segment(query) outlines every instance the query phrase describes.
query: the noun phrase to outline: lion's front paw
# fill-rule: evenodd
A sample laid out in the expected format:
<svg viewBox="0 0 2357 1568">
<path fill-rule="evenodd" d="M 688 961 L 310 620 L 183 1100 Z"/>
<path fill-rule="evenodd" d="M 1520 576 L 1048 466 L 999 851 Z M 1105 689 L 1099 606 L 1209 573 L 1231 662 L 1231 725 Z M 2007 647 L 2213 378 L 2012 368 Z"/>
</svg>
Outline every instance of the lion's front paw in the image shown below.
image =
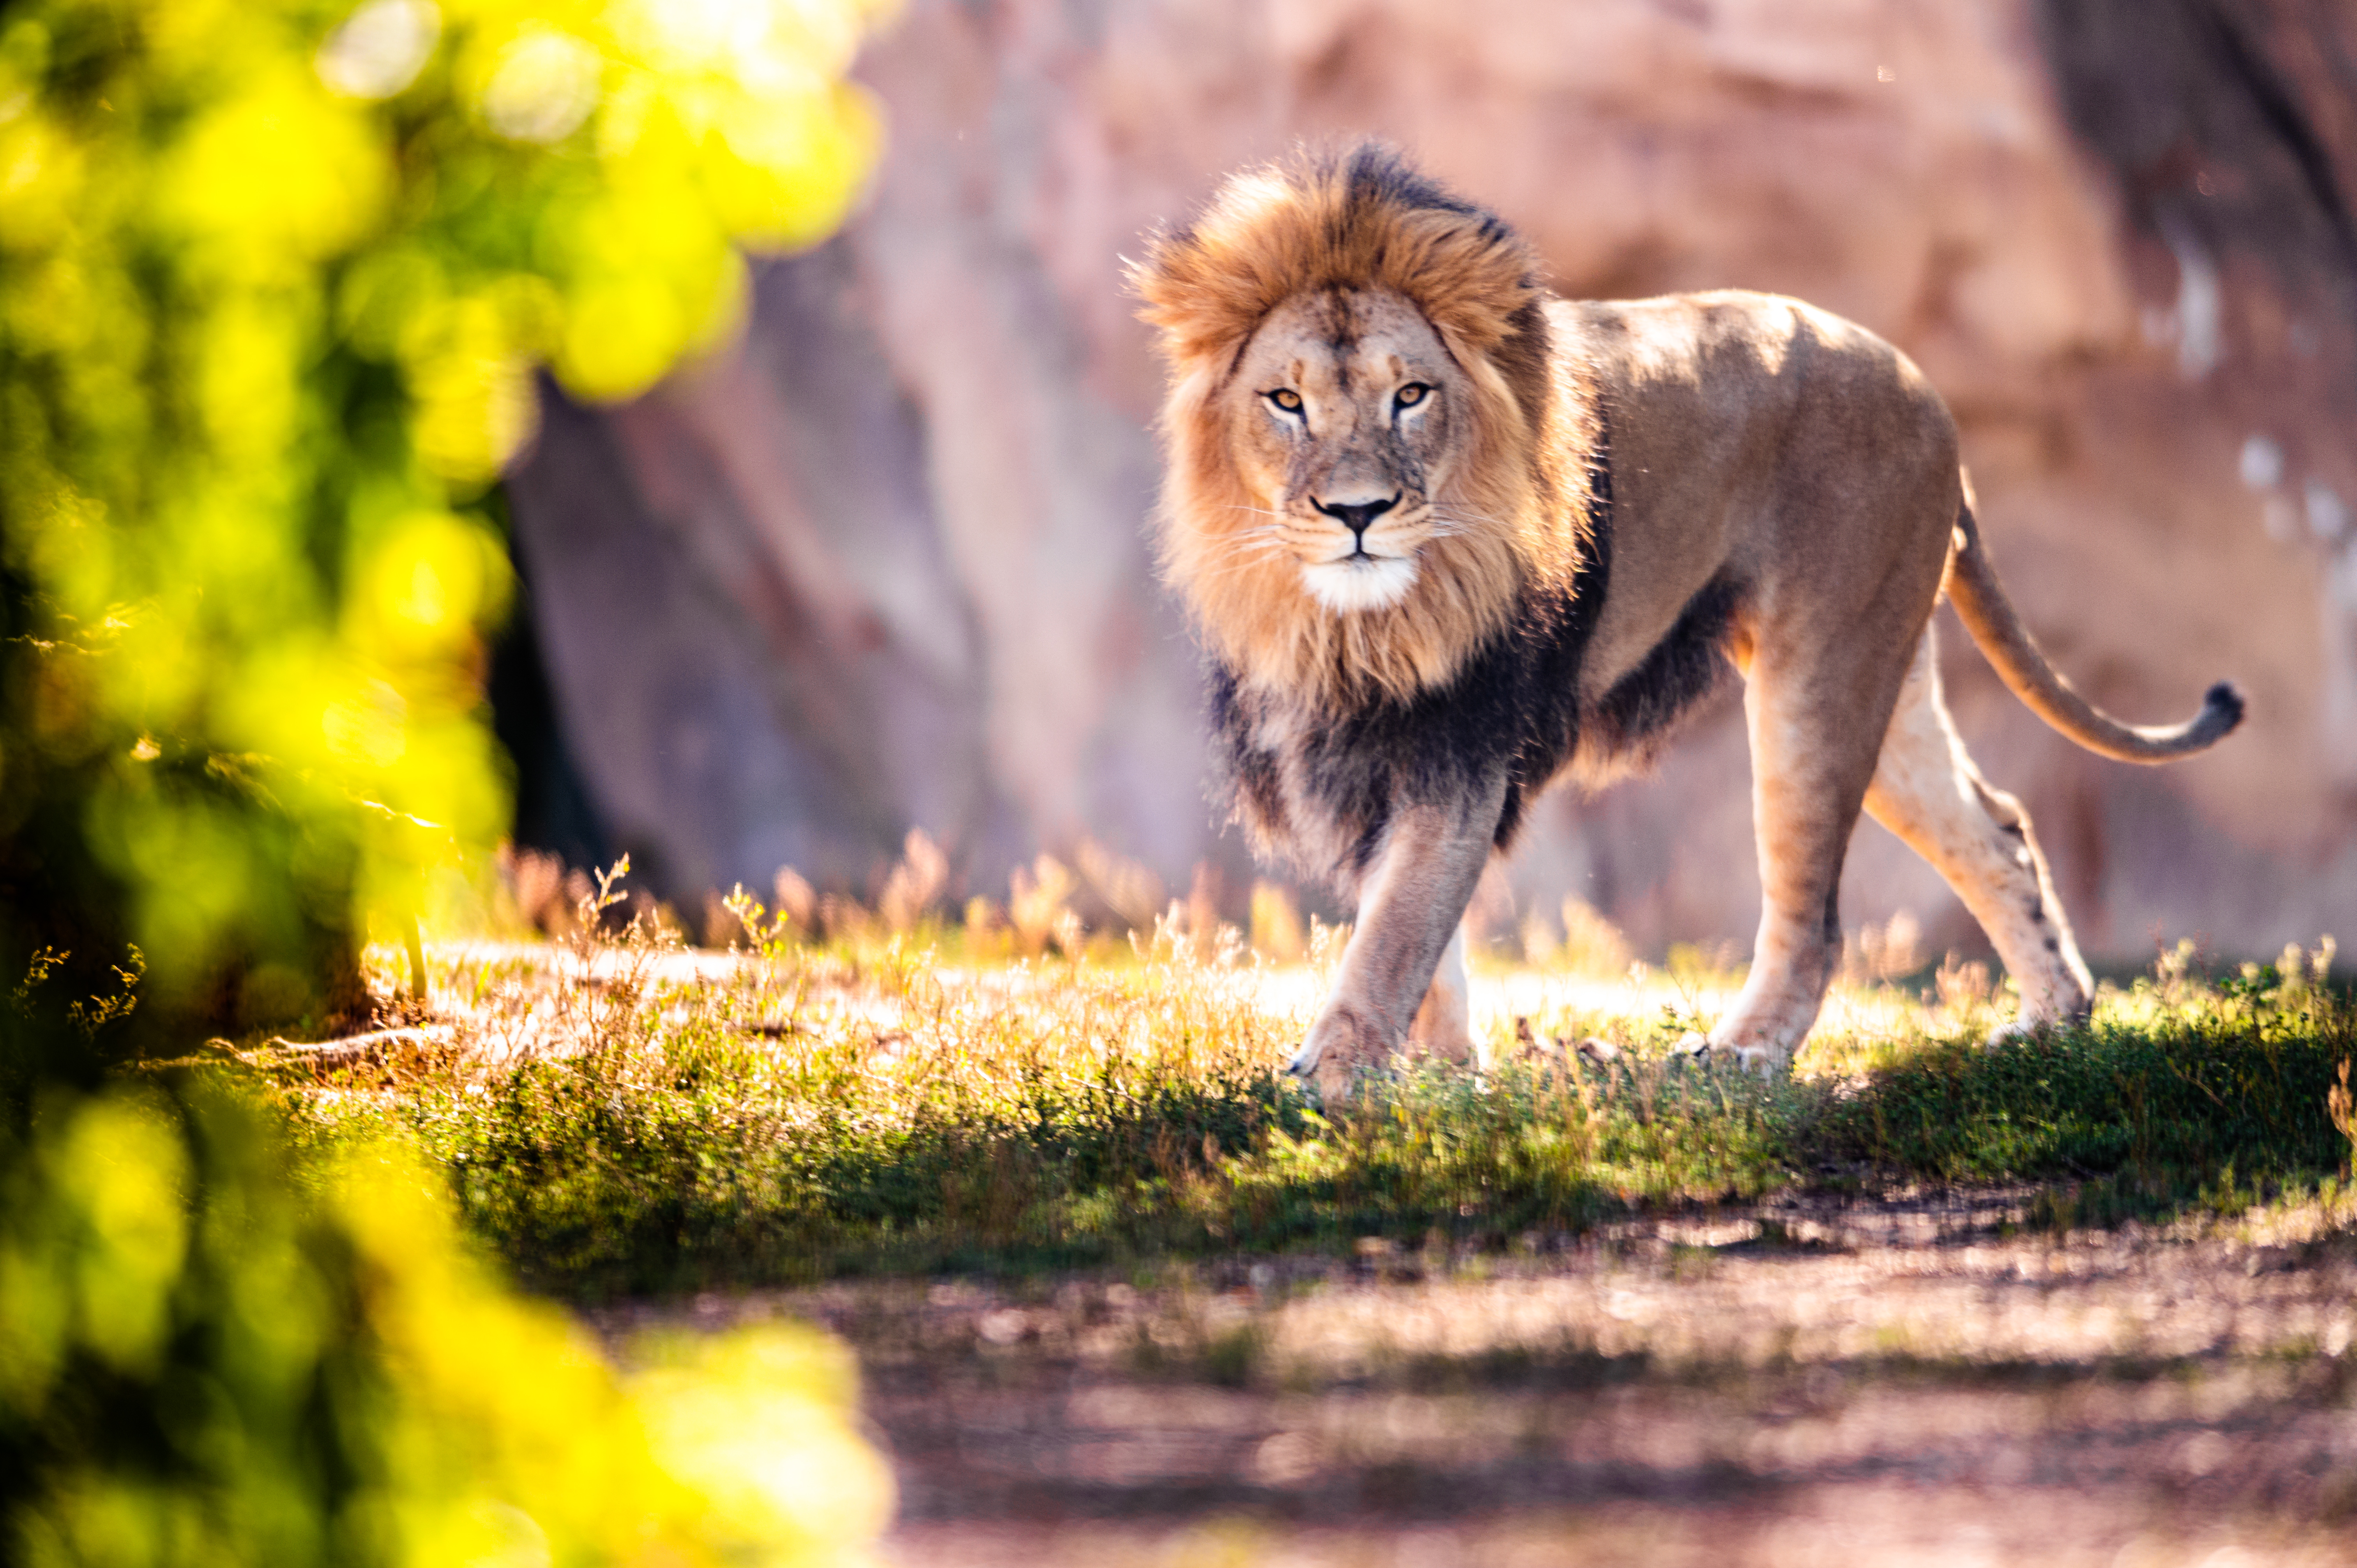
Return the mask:
<svg viewBox="0 0 2357 1568">
<path fill-rule="evenodd" d="M 2055 1020 L 2038 1020 L 2018 1017 L 1992 1028 L 1983 1042 L 1983 1049 L 1990 1049 L 2031 1039 L 2053 1026 Z"/>
<path fill-rule="evenodd" d="M 1360 1079 L 1386 1066 L 1392 1053 L 1389 1046 L 1349 1011 L 1336 1010 L 1317 1019 L 1303 1045 L 1288 1065 L 1288 1073 L 1314 1090 L 1320 1099 L 1330 1103 L 1351 1098 Z"/>
<path fill-rule="evenodd" d="M 2065 1004 L 2033 1008 L 2026 1004 L 2017 1017 L 1992 1028 L 1983 1043 L 1984 1048 L 1993 1048 L 2008 1044 L 2025 1041 L 2055 1031 L 2084 1026 L 2091 1016 L 2092 1007 L 2084 1003 L 2072 1006 L 2066 998 Z"/>
<path fill-rule="evenodd" d="M 1699 1058 L 1708 1055 L 1730 1057 L 1745 1070 L 1758 1073 L 1764 1078 L 1772 1077 L 1789 1067 L 1790 1053 L 1772 1045 L 1758 1043 L 1718 1042 L 1695 1031 L 1688 1031 L 1671 1047 L 1674 1056 Z"/>
</svg>

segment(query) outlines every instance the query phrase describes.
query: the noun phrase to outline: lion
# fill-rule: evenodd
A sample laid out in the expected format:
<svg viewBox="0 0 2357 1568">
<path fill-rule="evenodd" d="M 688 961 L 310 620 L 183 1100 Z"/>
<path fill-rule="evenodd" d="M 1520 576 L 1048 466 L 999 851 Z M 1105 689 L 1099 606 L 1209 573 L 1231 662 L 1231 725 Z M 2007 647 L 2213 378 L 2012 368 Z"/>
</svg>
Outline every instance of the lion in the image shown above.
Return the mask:
<svg viewBox="0 0 2357 1568">
<path fill-rule="evenodd" d="M 1699 1048 L 1767 1070 L 1787 1064 L 1813 1025 L 1840 950 L 1836 887 L 1861 808 L 1931 862 L 1984 928 L 2020 991 L 2012 1033 L 2085 1017 L 2093 990 L 2026 811 L 1975 768 L 1943 705 L 1930 615 L 1944 595 L 2009 690 L 2055 729 L 2100 756 L 2150 764 L 2201 751 L 2239 724 L 2243 699 L 2222 682 L 2183 725 L 2132 727 L 2093 708 L 2046 662 L 2006 597 L 1981 542 L 1950 412 L 1916 366 L 1872 332 L 1794 299 L 1734 290 L 1607 303 L 1557 298 L 1537 282 L 1534 253 L 1508 225 L 1370 144 L 1238 174 L 1189 225 L 1157 234 L 1131 277 L 1168 366 L 1158 558 L 1204 643 L 1212 726 L 1232 812 L 1260 855 L 1330 881 L 1357 914 L 1336 978 L 1290 1067 L 1329 1095 L 1406 1050 L 1471 1063 L 1462 916 L 1491 857 L 1508 852 L 1534 794 L 1566 778 L 1591 788 L 1648 765 L 1729 664 L 1743 679 L 1762 906 L 1748 982 Z"/>
</svg>

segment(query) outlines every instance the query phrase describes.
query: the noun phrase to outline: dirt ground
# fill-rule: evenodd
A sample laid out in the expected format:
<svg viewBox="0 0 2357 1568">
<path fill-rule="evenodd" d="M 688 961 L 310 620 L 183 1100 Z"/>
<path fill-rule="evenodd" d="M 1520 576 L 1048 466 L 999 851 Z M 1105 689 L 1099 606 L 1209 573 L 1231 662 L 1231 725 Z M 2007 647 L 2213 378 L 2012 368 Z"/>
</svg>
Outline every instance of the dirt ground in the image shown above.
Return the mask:
<svg viewBox="0 0 2357 1568">
<path fill-rule="evenodd" d="M 1811 1200 L 1622 1226 L 1581 1239 L 1534 1237 L 1507 1259 L 1361 1245 L 1354 1258 L 1244 1257 L 1121 1277 L 1092 1273 L 1020 1283 L 858 1283 L 693 1305 L 698 1322 L 783 1312 L 821 1320 L 858 1348 L 872 1429 L 898 1466 L 902 1499 L 887 1561 L 946 1568 L 1253 1564 L 2066 1564 L 2106 1568 L 2357 1563 L 2357 1241 L 2311 1209 L 2159 1231 L 2021 1232 L 2024 1194 L 2000 1192 L 1867 1201 Z M 619 1330 L 650 1311 L 608 1314 Z"/>
</svg>

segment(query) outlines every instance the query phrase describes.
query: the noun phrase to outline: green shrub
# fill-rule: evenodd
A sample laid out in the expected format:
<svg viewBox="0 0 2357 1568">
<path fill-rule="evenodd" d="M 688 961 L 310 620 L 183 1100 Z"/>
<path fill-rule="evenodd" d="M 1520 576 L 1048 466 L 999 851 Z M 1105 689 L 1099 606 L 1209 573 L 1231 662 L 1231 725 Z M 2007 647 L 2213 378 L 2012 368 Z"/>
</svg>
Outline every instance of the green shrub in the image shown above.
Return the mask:
<svg viewBox="0 0 2357 1568">
<path fill-rule="evenodd" d="M 509 822 L 503 770 L 482 712 L 480 637 L 502 617 L 509 577 L 495 479 L 534 421 L 537 366 L 581 398 L 636 396 L 683 358 L 723 342 L 746 308 L 745 251 L 814 243 L 842 220 L 875 159 L 881 124 L 868 94 L 841 80 L 870 12 L 862 0 L 778 0 L 723 7 L 608 0 L 17 0 L 0 8 L 0 972 L 45 946 L 64 954 L 76 995 L 102 989 L 134 941 L 152 966 L 137 1033 L 156 1036 L 174 1016 L 230 1027 L 360 1008 L 352 949 L 364 918 L 414 913 Z"/>
<path fill-rule="evenodd" d="M 0 1151 L 0 1557 L 35 1568 L 54 1564 L 835 1563 L 856 1561 L 889 1510 L 889 1475 L 850 1427 L 852 1374 L 845 1356 L 817 1334 L 780 1328 L 635 1346 L 636 1372 L 619 1374 L 583 1330 L 554 1308 L 510 1295 L 462 1247 L 433 1178 L 384 1145 L 358 1145 L 316 1165 L 291 1171 L 270 1122 L 223 1093 L 185 1084 L 46 1100 L 25 1137 Z"/>
</svg>

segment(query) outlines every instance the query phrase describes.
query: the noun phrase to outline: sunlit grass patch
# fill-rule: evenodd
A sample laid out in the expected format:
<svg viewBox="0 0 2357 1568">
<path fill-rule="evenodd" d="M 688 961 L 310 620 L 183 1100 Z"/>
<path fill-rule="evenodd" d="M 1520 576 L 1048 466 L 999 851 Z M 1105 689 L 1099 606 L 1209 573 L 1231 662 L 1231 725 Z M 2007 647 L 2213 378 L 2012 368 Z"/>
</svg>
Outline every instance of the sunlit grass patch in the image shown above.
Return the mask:
<svg viewBox="0 0 2357 1568">
<path fill-rule="evenodd" d="M 2338 1063 L 2352 1055 L 2352 1015 L 2347 997 L 2326 984 L 2330 944 L 2311 956 L 2292 949 L 2277 965 L 2247 964 L 2215 980 L 2190 974 L 2185 947 L 2125 992 L 2106 986 L 2089 1026 L 1978 1049 L 1967 1038 L 1856 1045 L 1826 1041 L 1821 1063 L 1844 1054 L 1868 1063 L 1855 1094 L 1835 1096 L 1814 1130 L 1820 1148 L 1946 1181 L 2029 1176 L 2091 1181 L 2152 1201 L 2196 1198 L 2220 1208 L 2239 1208 L 2259 1192 L 2345 1170 L 2350 1149 L 2326 1112 Z"/>
<path fill-rule="evenodd" d="M 1680 954 L 1660 968 L 1493 962 L 1477 967 L 1476 1015 L 1491 1059 L 1480 1073 L 1405 1064 L 1349 1104 L 1318 1106 L 1281 1071 L 1318 1003 L 1341 934 L 1320 928 L 1297 940 L 1304 962 L 1275 963 L 1234 932 L 1201 934 L 1168 917 L 1148 938 L 1108 942 L 1032 910 L 1046 937 L 1030 952 L 1007 921 L 841 920 L 825 935 L 747 902 L 735 951 L 692 950 L 651 916 L 614 931 L 585 918 L 561 941 L 436 947 L 412 1049 L 370 1051 L 318 1071 L 296 1050 L 264 1058 L 310 1138 L 399 1132 L 449 1174 L 469 1223 L 533 1280 L 560 1290 L 601 1294 L 810 1279 L 845 1273 L 1045 1268 L 1244 1250 L 1346 1249 L 1369 1235 L 1477 1249 L 1574 1231 L 1630 1209 L 1746 1200 L 1794 1186 L 1864 1193 L 1892 1183 L 2037 1181 L 2049 1186 L 2030 1221 L 2065 1228 L 2315 1188 L 2350 1157 L 2325 1104 L 2338 1061 L 2352 1054 L 2350 1004 L 2322 981 L 2328 953 L 2204 979 L 2180 953 L 2127 989 L 2107 988 L 2091 1026 L 1984 1048 L 2008 1000 L 1964 965 L 1893 979 L 1854 969 L 1792 1074 L 1770 1079 L 1674 1053 L 1680 1034 L 1712 1021 L 1740 979 L 1727 955 Z"/>
</svg>

